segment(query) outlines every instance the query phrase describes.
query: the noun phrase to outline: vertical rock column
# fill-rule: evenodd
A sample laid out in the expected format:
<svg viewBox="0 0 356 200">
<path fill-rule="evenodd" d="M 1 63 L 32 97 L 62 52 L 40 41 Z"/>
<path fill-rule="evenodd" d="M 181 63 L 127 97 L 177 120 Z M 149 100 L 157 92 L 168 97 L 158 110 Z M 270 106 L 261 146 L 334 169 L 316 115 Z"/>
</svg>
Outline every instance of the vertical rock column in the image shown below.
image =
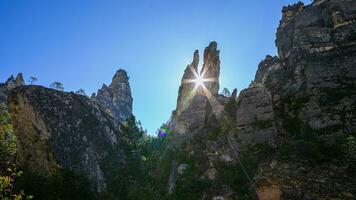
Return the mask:
<svg viewBox="0 0 356 200">
<path fill-rule="evenodd" d="M 176 111 L 173 118 L 175 121 L 176 126 L 175 130 L 180 133 L 186 133 L 194 131 L 206 125 L 213 113 L 211 100 L 216 100 L 219 88 L 220 61 L 219 58 L 219 50 L 217 50 L 217 42 L 211 42 L 208 47 L 205 48 L 204 55 L 204 63 L 200 74 L 197 73 L 198 68 L 199 58 L 198 51 L 195 50 L 193 62 L 189 65 L 186 68 L 182 78 L 182 82 L 179 91 Z M 204 79 L 203 86 L 199 86 L 194 81 L 199 75 Z"/>
<path fill-rule="evenodd" d="M 116 72 L 113 78 L 111 83 L 109 86 L 103 85 L 101 89 L 99 89 L 96 98 L 99 103 L 110 112 L 116 121 L 120 122 L 124 122 L 129 119 L 132 115 L 132 104 L 133 100 L 131 95 L 131 91 L 126 71 L 121 69 Z"/>
<path fill-rule="evenodd" d="M 220 51 L 218 50 L 217 49 L 217 43 L 214 41 L 209 44 L 209 46 L 205 48 L 204 55 L 204 62 L 203 67 L 201 71 L 201 77 L 202 75 L 205 80 L 204 85 L 209 92 L 214 96 L 218 94 L 219 86 L 220 65 L 220 61 L 219 56 Z"/>
<path fill-rule="evenodd" d="M 183 76 L 181 80 L 181 86 L 179 87 L 179 91 L 177 103 L 176 114 L 179 115 L 186 109 L 191 102 L 192 99 L 194 94 L 193 94 L 195 86 L 195 82 L 191 82 L 188 80 L 194 80 L 196 77 L 198 73 L 199 55 L 198 50 L 195 50 L 193 60 L 191 64 L 187 66 L 184 72 Z"/>
</svg>

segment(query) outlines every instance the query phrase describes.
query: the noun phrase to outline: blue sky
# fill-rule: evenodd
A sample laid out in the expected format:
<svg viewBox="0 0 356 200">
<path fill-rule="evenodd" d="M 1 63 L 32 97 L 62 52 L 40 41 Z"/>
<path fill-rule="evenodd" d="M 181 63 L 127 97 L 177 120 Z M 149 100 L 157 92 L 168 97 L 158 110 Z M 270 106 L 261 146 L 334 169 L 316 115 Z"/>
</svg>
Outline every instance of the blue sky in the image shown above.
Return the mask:
<svg viewBox="0 0 356 200">
<path fill-rule="evenodd" d="M 128 72 L 134 100 L 134 113 L 149 133 L 154 133 L 158 127 L 170 117 L 171 111 L 175 108 L 180 80 L 186 65 L 190 63 L 195 49 L 199 49 L 201 55 L 204 48 L 211 41 L 217 41 L 220 51 L 221 66 L 220 87 L 241 90 L 246 88 L 254 76 L 259 62 L 268 54 L 276 55 L 275 34 L 281 15 L 282 6 L 298 2 L 296 0 L 152 0 L 28 0 L 0 0 L 0 80 L 3 81 L 12 74 L 23 72 L 27 80 L 29 76 L 36 76 L 39 80 L 37 84 L 47 86 L 54 81 L 61 81 L 67 91 L 76 90 L 82 88 L 89 94 L 96 91 L 104 83 L 108 84 L 116 71 L 121 67 Z M 309 0 L 303 2 L 309 4 Z"/>
</svg>

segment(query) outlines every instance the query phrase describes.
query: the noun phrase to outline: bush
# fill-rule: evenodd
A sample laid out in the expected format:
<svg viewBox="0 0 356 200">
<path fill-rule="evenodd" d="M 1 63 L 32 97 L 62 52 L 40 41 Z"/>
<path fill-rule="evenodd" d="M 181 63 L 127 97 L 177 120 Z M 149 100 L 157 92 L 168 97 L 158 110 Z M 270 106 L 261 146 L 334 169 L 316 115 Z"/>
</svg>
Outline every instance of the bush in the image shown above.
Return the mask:
<svg viewBox="0 0 356 200">
<path fill-rule="evenodd" d="M 23 176 L 19 178 L 15 185 L 15 190 L 23 189 L 28 192 L 34 195 L 36 199 L 41 200 L 55 200 L 60 199 L 64 200 L 79 199 L 86 199 L 90 200 L 92 199 L 96 199 L 96 195 L 91 189 L 91 185 L 88 177 L 83 174 L 79 174 L 68 170 L 60 170 L 51 176 L 44 176 L 37 173 L 26 172 Z"/>
<path fill-rule="evenodd" d="M 247 174 L 251 178 L 256 174 L 259 163 L 263 162 L 264 160 L 268 159 L 268 155 L 272 154 L 274 150 L 270 145 L 266 144 L 257 144 L 250 148 L 246 151 L 240 154 L 239 158 L 244 168 L 244 170 L 239 163 L 234 163 L 230 164 L 222 163 L 217 163 L 220 179 L 223 183 L 228 185 L 234 189 L 242 198 L 248 199 L 253 196 L 250 189 L 251 185 L 250 181 L 244 171 L 245 168 Z"/>
<path fill-rule="evenodd" d="M 346 135 L 342 137 L 338 142 L 340 149 L 344 156 L 344 161 L 348 166 L 353 173 L 356 173 L 356 140 L 354 136 L 350 135 Z"/>
<path fill-rule="evenodd" d="M 9 165 L 10 165 L 14 162 L 14 158 L 16 154 L 17 150 L 17 144 L 16 146 L 17 141 L 16 137 L 14 133 L 12 124 L 10 122 L 10 118 L 5 105 L 1 104 L 0 105 L 0 161 L 1 159 L 0 166 L 0 172 L 5 172 Z"/>
</svg>

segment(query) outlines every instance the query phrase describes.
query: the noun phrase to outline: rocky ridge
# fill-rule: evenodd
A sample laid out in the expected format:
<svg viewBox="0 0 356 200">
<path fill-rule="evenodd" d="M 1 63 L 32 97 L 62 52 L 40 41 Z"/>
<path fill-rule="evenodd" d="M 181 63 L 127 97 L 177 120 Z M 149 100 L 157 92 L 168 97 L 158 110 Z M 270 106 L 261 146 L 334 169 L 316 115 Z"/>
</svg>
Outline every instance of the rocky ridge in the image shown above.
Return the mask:
<svg viewBox="0 0 356 200">
<path fill-rule="evenodd" d="M 259 65 L 254 79 L 249 87 L 241 91 L 237 98 L 229 98 L 218 94 L 219 62 L 215 41 L 205 49 L 204 60 L 206 66 L 214 66 L 206 72 L 208 78 L 215 77 L 217 82 L 204 83 L 211 96 L 200 87 L 194 95 L 190 93 L 196 84 L 183 82 L 188 78 L 195 77 L 191 69 L 197 70 L 199 53 L 195 52 L 192 64 L 187 66 L 183 76 L 178 98 L 177 108 L 170 123 L 173 137 L 179 138 L 180 143 L 172 142 L 179 154 L 183 154 L 200 159 L 199 170 L 195 172 L 198 180 L 209 180 L 220 184 L 206 188 L 202 196 L 213 199 L 238 199 L 243 193 L 225 180 L 226 166 L 239 166 L 238 157 L 253 153 L 256 147 L 270 149 L 263 159 L 256 161 L 259 165 L 255 172 L 251 172 L 253 182 L 247 184 L 252 191 L 250 199 L 329 199 L 333 198 L 352 199 L 356 196 L 355 183 L 349 170 L 351 165 L 340 162 L 342 157 L 334 158 L 327 154 L 338 148 L 340 138 L 348 137 L 354 140 L 356 129 L 356 86 L 356 39 L 355 35 L 356 29 L 356 2 L 348 0 L 318 0 L 307 6 L 300 2 L 283 8 L 281 21 L 276 34 L 276 44 L 279 56 L 267 56 Z M 299 157 L 294 160 L 281 159 L 286 152 L 301 151 Z M 180 189 L 179 182 L 185 180 L 184 175 L 178 174 L 176 187 Z M 174 162 L 179 166 L 186 166 L 186 161 L 177 158 Z M 322 166 L 310 166 L 310 162 L 322 162 Z M 318 156 L 329 158 L 321 161 Z M 338 188 L 333 187 L 333 183 L 338 183 Z M 288 149 L 287 145 L 298 150 Z M 303 176 L 307 172 L 307 177 Z"/>
<path fill-rule="evenodd" d="M 211 42 L 208 47 L 205 48 L 204 53 L 204 62 L 200 73 L 198 72 L 199 56 L 198 50 L 195 51 L 193 60 L 191 64 L 187 66 L 183 75 L 179 91 L 176 110 L 173 117 L 175 131 L 180 133 L 195 132 L 201 128 L 206 124 L 215 120 L 212 114 L 210 98 L 207 96 L 218 97 L 220 64 L 219 55 L 219 50 L 217 50 L 217 42 Z M 196 81 L 198 77 L 202 77 L 204 82 L 204 87 L 199 86 Z"/>
<path fill-rule="evenodd" d="M 119 166 L 124 157 L 117 147 L 121 141 L 116 122 L 102 108 L 85 96 L 59 91 L 38 86 L 24 86 L 13 90 L 8 99 L 9 110 L 13 117 L 12 119 L 16 134 L 19 141 L 18 150 L 18 161 L 24 166 L 34 172 L 46 175 L 52 174 L 60 168 L 65 168 L 73 171 L 87 174 L 92 182 L 95 190 L 99 192 L 104 191 L 106 187 L 107 179 L 114 170 L 109 168 L 104 163 L 114 163 Z"/>
<path fill-rule="evenodd" d="M 132 104 L 133 100 L 131 95 L 131 91 L 129 83 L 129 78 L 125 70 L 119 69 L 115 74 L 110 85 L 108 86 L 104 84 L 101 89 L 99 89 L 95 98 L 99 104 L 109 112 L 117 122 L 124 122 L 129 119 L 132 115 Z"/>
<path fill-rule="evenodd" d="M 132 98 L 127 75 L 124 70 L 118 70 L 109 87 L 103 87 L 99 92 L 97 97 L 93 99 L 86 96 L 47 88 L 40 86 L 25 86 L 21 73 L 15 79 L 11 76 L 1 88 L 4 92 L 12 119 L 13 124 L 18 141 L 18 161 L 22 167 L 32 173 L 38 173 L 45 176 L 52 175 L 60 169 L 65 169 L 88 176 L 94 190 L 99 193 L 105 192 L 108 182 L 124 163 L 126 158 L 120 146 L 126 145 L 127 141 L 120 131 L 120 125 L 132 116 Z"/>
<path fill-rule="evenodd" d="M 23 86 L 25 85 L 25 81 L 24 81 L 22 73 L 19 73 L 16 77 L 15 79 L 13 75 L 12 75 L 8 78 L 6 82 L 2 84 L 0 84 L 0 103 L 6 103 L 7 99 L 7 95 L 9 94 L 11 90 L 17 87 Z"/>
</svg>

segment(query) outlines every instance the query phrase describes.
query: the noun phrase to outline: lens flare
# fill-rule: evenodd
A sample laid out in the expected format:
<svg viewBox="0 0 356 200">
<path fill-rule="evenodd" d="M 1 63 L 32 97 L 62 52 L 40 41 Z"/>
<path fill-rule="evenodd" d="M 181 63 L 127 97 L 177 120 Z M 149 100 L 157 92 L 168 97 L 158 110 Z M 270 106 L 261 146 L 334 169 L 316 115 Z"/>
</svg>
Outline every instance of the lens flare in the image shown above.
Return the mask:
<svg viewBox="0 0 356 200">
<path fill-rule="evenodd" d="M 204 83 L 204 78 L 202 76 L 198 75 L 195 80 L 196 86 L 197 87 L 202 87 Z"/>
<path fill-rule="evenodd" d="M 159 131 L 159 136 L 165 138 L 167 136 L 168 132 L 168 128 L 166 127 L 162 127 Z"/>
</svg>

